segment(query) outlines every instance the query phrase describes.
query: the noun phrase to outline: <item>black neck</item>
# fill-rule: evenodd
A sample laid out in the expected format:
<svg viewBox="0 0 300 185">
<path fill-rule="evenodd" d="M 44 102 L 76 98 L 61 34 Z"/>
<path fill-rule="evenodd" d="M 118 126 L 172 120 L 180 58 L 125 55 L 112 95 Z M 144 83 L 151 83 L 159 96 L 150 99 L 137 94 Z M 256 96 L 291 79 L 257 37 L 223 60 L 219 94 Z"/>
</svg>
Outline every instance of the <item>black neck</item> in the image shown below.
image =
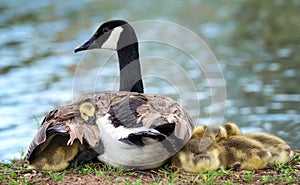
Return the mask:
<svg viewBox="0 0 300 185">
<path fill-rule="evenodd" d="M 122 91 L 127 91 L 143 93 L 144 92 L 143 88 L 143 84 L 139 59 L 138 47 L 138 43 L 133 43 L 123 48 L 118 50 L 119 65 L 120 71 L 120 86 L 119 90 Z"/>
</svg>

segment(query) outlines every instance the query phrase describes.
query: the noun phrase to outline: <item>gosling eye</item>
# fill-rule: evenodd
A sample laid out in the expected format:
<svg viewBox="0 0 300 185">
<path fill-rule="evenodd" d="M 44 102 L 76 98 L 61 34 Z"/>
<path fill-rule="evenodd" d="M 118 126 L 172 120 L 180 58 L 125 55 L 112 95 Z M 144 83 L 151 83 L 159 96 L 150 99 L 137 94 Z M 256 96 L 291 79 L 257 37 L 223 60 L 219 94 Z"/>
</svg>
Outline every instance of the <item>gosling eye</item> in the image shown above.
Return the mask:
<svg viewBox="0 0 300 185">
<path fill-rule="evenodd" d="M 111 30 L 107 27 L 105 27 L 102 29 L 103 33 L 107 33 Z"/>
</svg>

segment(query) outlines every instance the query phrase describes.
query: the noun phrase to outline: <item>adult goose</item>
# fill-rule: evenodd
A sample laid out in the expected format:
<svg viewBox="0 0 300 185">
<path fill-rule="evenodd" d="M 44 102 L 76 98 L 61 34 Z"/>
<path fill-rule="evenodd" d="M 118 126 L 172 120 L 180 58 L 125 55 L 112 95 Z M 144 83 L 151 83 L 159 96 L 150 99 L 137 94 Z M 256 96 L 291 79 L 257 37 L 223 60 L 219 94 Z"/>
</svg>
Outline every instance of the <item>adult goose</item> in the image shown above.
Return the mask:
<svg viewBox="0 0 300 185">
<path fill-rule="evenodd" d="M 152 94 L 143 94 L 143 84 L 141 76 L 137 38 L 133 28 L 127 22 L 120 20 L 114 20 L 103 23 L 92 37 L 81 46 L 75 49 L 75 52 L 86 50 L 99 48 L 116 50 L 118 54 L 120 71 L 120 91 L 108 91 L 86 95 L 76 102 L 70 105 L 74 110 L 78 112 L 78 105 L 82 102 L 90 102 L 95 108 L 95 116 L 96 124 L 92 124 L 90 128 L 87 123 L 77 122 L 76 113 L 71 116 L 62 114 L 68 106 L 60 109 L 47 116 L 42 125 L 55 122 L 53 125 L 71 123 L 77 125 L 86 125 L 84 130 L 79 126 L 75 127 L 78 129 L 67 131 L 71 139 L 82 138 L 81 143 L 89 145 L 79 152 L 80 157 L 76 156 L 78 162 L 90 154 L 90 149 L 97 152 L 98 159 L 115 167 L 122 166 L 127 169 L 152 169 L 160 166 L 169 158 L 182 148 L 192 135 L 193 125 L 191 118 L 183 108 L 171 98 L 165 96 Z M 95 135 L 94 139 L 89 138 L 88 133 L 92 133 Z M 34 142 L 33 146 L 38 146 L 42 142 Z M 87 127 L 93 131 L 86 132 Z M 72 137 L 73 133 L 77 133 L 76 137 Z M 52 129 L 47 127 L 46 132 Z M 59 118 L 64 118 L 63 123 Z M 31 152 L 36 147 L 31 147 Z M 94 130 L 97 125 L 97 131 Z M 99 131 L 99 135 L 95 134 Z"/>
</svg>

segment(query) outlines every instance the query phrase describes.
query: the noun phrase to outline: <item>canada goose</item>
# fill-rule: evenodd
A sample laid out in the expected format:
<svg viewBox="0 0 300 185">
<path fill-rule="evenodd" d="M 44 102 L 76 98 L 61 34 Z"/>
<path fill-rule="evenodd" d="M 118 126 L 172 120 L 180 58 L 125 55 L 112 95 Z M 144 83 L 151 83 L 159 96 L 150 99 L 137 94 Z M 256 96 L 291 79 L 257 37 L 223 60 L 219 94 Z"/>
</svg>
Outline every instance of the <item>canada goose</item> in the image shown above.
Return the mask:
<svg viewBox="0 0 300 185">
<path fill-rule="evenodd" d="M 90 149 L 90 146 L 96 146 L 99 139 L 99 132 L 95 122 L 94 116 L 95 110 L 94 106 L 89 102 L 84 101 L 77 104 L 67 106 L 63 108 L 57 108 L 47 114 L 42 123 L 29 148 L 25 158 L 29 161 L 29 167 L 33 169 L 45 171 L 60 171 L 74 165 L 88 161 L 92 158 L 97 156 L 95 151 Z"/>
<path fill-rule="evenodd" d="M 112 49 L 117 51 L 119 60 L 120 74 L 120 91 L 116 92 L 112 91 L 107 91 L 83 96 L 79 101 L 57 110 L 52 111 L 47 115 L 42 124 L 43 129 L 37 135 L 37 142 L 35 138 L 27 155 L 30 159 L 33 150 L 47 140 L 46 132 L 50 130 L 50 126 L 58 124 L 68 127 L 70 138 L 67 144 L 71 144 L 74 139 L 78 138 L 82 145 L 85 140 L 89 147 L 98 153 L 98 159 L 113 166 L 121 166 L 132 169 L 151 169 L 161 166 L 164 162 L 178 151 L 188 141 L 192 134 L 193 126 L 191 118 L 183 108 L 171 98 L 160 95 L 143 94 L 143 85 L 140 68 L 137 38 L 133 29 L 127 22 L 120 20 L 104 22 L 98 29 L 91 39 L 75 50 L 75 52 L 91 49 L 99 48 Z M 81 124 L 82 119 L 78 120 L 74 112 L 79 102 L 87 102 L 91 102 L 95 109 L 96 124 Z M 84 157 L 85 153 L 82 154 L 78 161 Z M 62 132 L 58 128 L 55 132 Z M 72 112 L 68 112 L 69 108 Z"/>
<path fill-rule="evenodd" d="M 293 150 L 292 152 L 291 148 L 285 141 L 278 137 L 268 133 L 258 132 L 256 133 L 249 133 L 244 135 L 249 138 L 250 138 L 259 142 L 267 149 L 271 152 L 272 156 L 270 160 L 269 159 L 269 164 L 273 164 L 276 162 L 284 163 L 288 161 L 293 155 Z"/>
<path fill-rule="evenodd" d="M 271 153 L 259 142 L 242 135 L 236 124 L 232 123 L 227 123 L 223 125 L 207 126 L 199 126 L 194 129 L 193 134 L 191 138 L 184 147 L 184 148 L 171 158 L 171 163 L 176 166 L 188 172 L 197 173 L 209 170 L 215 170 L 222 167 L 225 168 L 229 168 L 249 170 L 260 169 L 266 167 L 268 161 L 271 157 Z"/>
<path fill-rule="evenodd" d="M 104 114 L 97 116 L 96 122 L 99 127 L 101 138 L 105 151 L 97 157 L 99 160 L 115 166 L 122 166 L 130 168 L 145 169 L 154 168 L 159 166 L 178 151 L 188 140 L 192 134 L 193 126 L 190 116 L 173 100 L 167 97 L 159 95 L 155 95 L 143 94 L 143 83 L 141 77 L 141 73 L 139 60 L 138 41 L 134 29 L 127 22 L 120 20 L 114 20 L 103 23 L 89 40 L 79 47 L 74 50 L 76 52 L 93 49 L 109 49 L 117 51 L 119 60 L 120 78 L 120 91 L 131 91 L 132 93 L 125 93 L 114 94 L 109 104 L 109 108 Z M 103 110 L 103 108 L 97 108 Z"/>
</svg>

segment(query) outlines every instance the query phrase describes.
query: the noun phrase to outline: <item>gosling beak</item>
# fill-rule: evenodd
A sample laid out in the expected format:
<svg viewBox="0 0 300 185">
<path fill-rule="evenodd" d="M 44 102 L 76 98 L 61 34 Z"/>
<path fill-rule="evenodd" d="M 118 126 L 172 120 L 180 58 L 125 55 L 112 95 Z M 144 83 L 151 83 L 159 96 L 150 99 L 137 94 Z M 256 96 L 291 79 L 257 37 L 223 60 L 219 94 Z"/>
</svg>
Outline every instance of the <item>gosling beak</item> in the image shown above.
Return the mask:
<svg viewBox="0 0 300 185">
<path fill-rule="evenodd" d="M 77 52 L 91 49 L 98 48 L 98 45 L 96 41 L 95 40 L 94 36 L 90 38 L 90 39 L 80 46 L 76 48 L 75 48 L 74 52 L 77 53 Z"/>
<path fill-rule="evenodd" d="M 95 121 L 95 117 L 93 116 L 88 116 L 88 118 L 87 122 L 90 124 L 95 124 L 96 122 Z"/>
</svg>

